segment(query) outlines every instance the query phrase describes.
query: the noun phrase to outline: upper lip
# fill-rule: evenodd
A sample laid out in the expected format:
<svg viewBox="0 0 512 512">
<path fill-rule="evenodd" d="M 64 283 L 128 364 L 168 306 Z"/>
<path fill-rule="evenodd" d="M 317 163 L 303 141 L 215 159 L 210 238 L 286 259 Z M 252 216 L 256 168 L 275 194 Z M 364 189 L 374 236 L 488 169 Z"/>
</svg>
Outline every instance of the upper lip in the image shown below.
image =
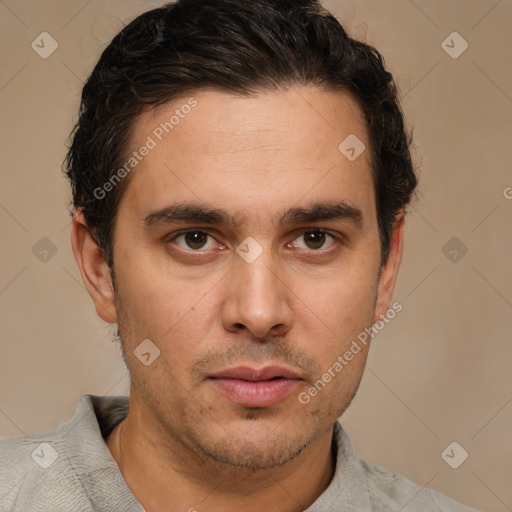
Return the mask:
<svg viewBox="0 0 512 512">
<path fill-rule="evenodd" d="M 299 375 L 293 371 L 282 367 L 273 365 L 274 366 L 268 366 L 258 369 L 251 368 L 246 366 L 227 369 L 212 375 L 211 378 L 217 378 L 236 379 L 248 381 L 266 381 L 275 378 L 300 379 Z"/>
</svg>

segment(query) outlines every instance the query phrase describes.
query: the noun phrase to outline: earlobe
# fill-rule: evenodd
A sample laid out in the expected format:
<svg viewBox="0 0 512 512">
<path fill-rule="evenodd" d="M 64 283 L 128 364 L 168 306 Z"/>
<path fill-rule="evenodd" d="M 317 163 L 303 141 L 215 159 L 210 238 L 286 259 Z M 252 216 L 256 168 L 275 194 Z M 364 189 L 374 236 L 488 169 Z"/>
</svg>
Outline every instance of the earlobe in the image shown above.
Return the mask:
<svg viewBox="0 0 512 512">
<path fill-rule="evenodd" d="M 381 274 L 378 287 L 378 292 L 375 310 L 374 322 L 384 317 L 388 309 L 395 286 L 401 262 L 403 251 L 404 221 L 404 212 L 402 211 L 397 215 L 391 236 L 388 258 L 381 270 Z"/>
<path fill-rule="evenodd" d="M 73 215 L 72 226 L 72 249 L 86 287 L 93 300 L 98 316 L 108 323 L 117 323 L 117 317 L 114 302 L 114 291 L 110 271 L 104 257 L 104 252 L 97 244 L 92 236 L 82 213 L 78 211 Z"/>
</svg>

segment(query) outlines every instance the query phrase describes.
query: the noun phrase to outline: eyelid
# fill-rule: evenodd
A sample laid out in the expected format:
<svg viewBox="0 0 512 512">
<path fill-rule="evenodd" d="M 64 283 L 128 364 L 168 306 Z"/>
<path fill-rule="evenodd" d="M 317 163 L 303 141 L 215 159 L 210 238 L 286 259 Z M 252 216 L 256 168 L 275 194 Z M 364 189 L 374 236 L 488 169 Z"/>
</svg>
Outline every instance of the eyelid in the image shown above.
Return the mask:
<svg viewBox="0 0 512 512">
<path fill-rule="evenodd" d="M 201 228 L 188 228 L 175 233 L 169 238 L 167 238 L 167 243 L 170 243 L 174 241 L 179 237 L 186 234 L 191 232 L 194 233 L 203 233 L 207 235 L 207 236 L 216 240 L 218 245 L 225 247 L 224 245 L 217 241 L 214 236 L 205 229 Z M 212 249 L 202 249 L 204 248 L 193 250 L 195 249 L 186 249 L 178 246 L 180 250 L 184 251 L 188 253 L 197 253 L 206 252 Z"/>
<path fill-rule="evenodd" d="M 305 227 L 297 228 L 293 233 L 294 238 L 293 238 L 292 243 L 303 234 L 310 232 L 314 232 L 323 233 L 330 236 L 334 243 L 331 245 L 338 245 L 344 242 L 345 238 L 342 233 L 334 232 L 328 229 L 311 226 L 312 227 Z M 224 248 L 227 246 L 219 242 L 215 236 L 209 232 L 209 228 L 187 228 L 175 233 L 174 232 L 170 238 L 167 238 L 167 243 L 173 242 L 177 238 L 190 232 L 199 233 L 203 233 L 217 241 L 217 244 Z M 190 253 L 198 253 L 207 252 L 212 249 L 185 249 L 178 246 L 180 250 Z M 328 249 L 304 249 L 302 250 L 313 252 L 325 252 L 332 250 L 330 246 Z"/>
<path fill-rule="evenodd" d="M 338 245 L 344 241 L 344 237 L 341 233 L 333 232 L 327 229 L 315 227 L 311 227 L 309 228 L 299 228 L 298 232 L 298 236 L 297 236 L 292 240 L 294 241 L 302 235 L 312 232 L 317 233 L 322 233 L 327 235 L 331 237 L 333 244 L 329 248 L 325 249 L 303 249 L 307 251 L 320 253 L 325 252 L 332 250 L 332 246 Z"/>
</svg>

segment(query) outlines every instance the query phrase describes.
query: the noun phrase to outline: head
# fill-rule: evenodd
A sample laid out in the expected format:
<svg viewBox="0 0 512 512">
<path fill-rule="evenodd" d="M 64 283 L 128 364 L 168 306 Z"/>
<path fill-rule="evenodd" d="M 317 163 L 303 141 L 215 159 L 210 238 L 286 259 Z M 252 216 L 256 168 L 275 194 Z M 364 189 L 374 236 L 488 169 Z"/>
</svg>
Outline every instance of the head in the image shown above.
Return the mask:
<svg viewBox="0 0 512 512">
<path fill-rule="evenodd" d="M 335 365 L 363 331 L 387 312 L 400 264 L 404 214 L 416 184 L 406 132 L 394 82 L 376 49 L 350 38 L 338 22 L 314 0 L 183 0 L 143 14 L 122 30 L 106 48 L 83 89 L 81 108 L 66 162 L 73 193 L 73 250 L 99 316 L 117 325 L 132 381 L 132 403 L 147 415 L 150 424 L 186 446 L 224 464 L 271 468 L 293 458 L 327 431 L 348 406 L 360 383 L 369 344 L 363 344 L 339 371 Z M 257 368 L 279 365 L 297 376 L 276 403 L 254 404 L 234 396 L 217 377 L 219 372 L 241 366 Z M 320 380 L 324 383 L 309 401 L 299 398 Z M 138 348 L 144 343 L 145 363 Z"/>
</svg>

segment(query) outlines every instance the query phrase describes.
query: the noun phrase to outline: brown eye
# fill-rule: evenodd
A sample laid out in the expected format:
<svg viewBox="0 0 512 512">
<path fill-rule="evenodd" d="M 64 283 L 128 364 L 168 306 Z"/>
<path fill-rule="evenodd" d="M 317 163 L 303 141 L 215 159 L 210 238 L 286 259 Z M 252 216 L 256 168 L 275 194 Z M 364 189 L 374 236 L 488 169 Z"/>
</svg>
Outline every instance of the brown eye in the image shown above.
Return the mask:
<svg viewBox="0 0 512 512">
<path fill-rule="evenodd" d="M 321 232 L 308 232 L 304 234 L 304 239 L 309 248 L 314 249 L 320 249 L 324 243 L 326 238 L 325 233 Z"/>
<path fill-rule="evenodd" d="M 207 235 L 202 232 L 190 232 L 186 233 L 184 237 L 185 241 L 189 247 L 194 249 L 198 249 L 202 248 L 205 244 L 207 240 Z"/>
<path fill-rule="evenodd" d="M 192 249 L 194 250 L 207 249 L 212 247 L 207 247 L 208 242 L 208 238 L 211 238 L 209 234 L 202 231 L 189 231 L 178 234 L 174 239 L 175 243 L 180 247 L 184 249 Z M 183 243 L 178 243 L 181 241 Z"/>
<path fill-rule="evenodd" d="M 334 236 L 326 232 L 319 230 L 314 230 L 310 231 L 305 231 L 294 241 L 294 245 L 299 248 L 306 249 L 315 250 L 322 249 L 326 249 L 335 243 L 334 240 Z M 328 244 L 325 248 L 326 242 L 331 238 L 331 244 Z"/>
</svg>

